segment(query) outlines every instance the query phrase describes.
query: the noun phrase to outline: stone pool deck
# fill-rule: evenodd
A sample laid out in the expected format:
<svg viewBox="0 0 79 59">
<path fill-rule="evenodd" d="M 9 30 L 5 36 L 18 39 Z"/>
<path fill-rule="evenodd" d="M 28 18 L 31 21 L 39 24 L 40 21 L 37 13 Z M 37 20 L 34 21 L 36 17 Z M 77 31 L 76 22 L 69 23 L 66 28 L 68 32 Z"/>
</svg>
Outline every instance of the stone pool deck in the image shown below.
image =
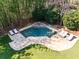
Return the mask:
<svg viewBox="0 0 79 59">
<path fill-rule="evenodd" d="M 14 37 L 13 38 L 14 40 L 13 41 L 9 43 L 12 48 L 17 51 L 22 49 L 32 44 L 40 44 L 45 46 L 53 50 L 60 51 L 66 50 L 73 47 L 77 41 L 79 39 L 74 39 L 73 41 L 69 41 L 65 39 L 60 37 L 57 35 L 55 35 L 50 38 L 46 37 L 47 36 L 41 37 L 31 37 L 25 38 L 21 37 L 21 36 L 19 33 L 18 35 L 20 35 L 20 37 L 17 38 L 16 39 L 16 41 Z M 17 34 L 16 36 L 17 37 Z"/>
<path fill-rule="evenodd" d="M 50 43 L 51 44 L 46 44 L 44 45 L 53 50 L 59 51 L 62 51 L 72 48 L 78 40 L 79 38 L 75 39 L 71 41 L 69 41 L 66 39 L 59 37 L 61 36 L 55 35 L 57 36 L 52 36 L 51 39 L 50 41 L 49 39 Z"/>
<path fill-rule="evenodd" d="M 40 44 L 45 46 L 53 50 L 58 51 L 63 51 L 73 47 L 78 40 L 79 38 L 73 39 L 75 40 L 70 41 L 66 39 L 61 37 L 58 33 L 54 35 L 51 36 L 53 37 L 48 38 L 50 37 L 45 36 L 35 37 L 31 36 L 26 38 L 27 37 L 24 37 L 20 32 L 12 36 L 10 34 L 9 37 L 11 38 L 12 42 L 9 43 L 10 47 L 15 50 L 17 51 L 21 50 L 26 47 L 32 44 Z M 21 31 L 32 26 L 33 25 L 26 27 L 22 29 L 19 30 Z M 54 30 L 56 29 L 51 28 L 53 27 L 47 26 L 48 27 L 53 30 Z M 46 26 L 46 25 L 42 23 L 42 25 Z M 36 26 L 36 23 L 35 24 Z M 57 31 L 58 30 L 56 30 L 56 31 Z"/>
</svg>

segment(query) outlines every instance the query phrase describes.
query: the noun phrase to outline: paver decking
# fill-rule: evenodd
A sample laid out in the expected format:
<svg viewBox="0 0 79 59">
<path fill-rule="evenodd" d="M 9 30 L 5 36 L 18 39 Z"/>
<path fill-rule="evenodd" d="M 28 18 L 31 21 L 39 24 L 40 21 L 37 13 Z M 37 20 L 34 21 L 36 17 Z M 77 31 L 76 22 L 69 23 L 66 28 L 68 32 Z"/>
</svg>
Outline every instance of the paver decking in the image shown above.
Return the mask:
<svg viewBox="0 0 79 59">
<path fill-rule="evenodd" d="M 20 32 L 18 34 L 13 35 L 13 36 L 9 35 L 10 38 L 12 39 L 12 42 L 9 43 L 12 49 L 12 48 L 17 51 L 20 50 L 32 44 L 40 44 L 43 45 L 53 50 L 56 50 L 56 51 L 62 51 L 73 47 L 79 38 L 77 38 L 71 41 L 70 41 L 66 39 L 61 37 L 61 36 L 59 36 L 59 34 L 57 33 L 58 34 L 52 35 L 52 37 L 49 38 L 49 37 L 46 36 L 35 37 L 31 36 L 26 38 L 26 37 L 24 37 Z M 24 28 L 19 31 L 24 30 L 25 29 L 28 28 L 28 27 L 26 27 Z M 48 25 L 47 27 L 49 27 L 50 29 L 55 30 L 49 27 Z M 36 23 L 35 24 L 36 25 Z M 43 24 L 43 23 L 42 24 Z M 45 25 L 46 26 L 46 25 Z M 30 26 L 29 27 L 30 27 Z"/>
</svg>

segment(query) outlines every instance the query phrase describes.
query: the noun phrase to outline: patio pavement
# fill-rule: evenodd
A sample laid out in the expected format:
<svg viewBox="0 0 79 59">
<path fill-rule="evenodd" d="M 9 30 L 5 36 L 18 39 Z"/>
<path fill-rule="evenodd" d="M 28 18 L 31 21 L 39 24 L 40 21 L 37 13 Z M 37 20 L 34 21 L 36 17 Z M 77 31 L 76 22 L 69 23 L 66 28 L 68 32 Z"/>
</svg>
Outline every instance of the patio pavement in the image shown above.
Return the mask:
<svg viewBox="0 0 79 59">
<path fill-rule="evenodd" d="M 63 38 L 57 34 L 54 35 L 50 38 L 46 36 L 36 37 L 31 36 L 26 38 L 27 37 L 24 37 L 20 32 L 12 36 L 10 34 L 9 37 L 11 38 L 12 42 L 9 43 L 10 47 L 17 51 L 22 49 L 32 44 L 40 44 L 45 46 L 53 50 L 59 51 L 63 51 L 73 47 L 78 40 L 79 38 L 73 39 L 75 40 L 70 41 L 64 38 Z M 21 31 L 32 26 L 32 25 L 27 27 L 26 27 L 22 29 L 19 30 Z M 51 28 L 53 27 L 47 26 L 49 28 L 53 30 L 54 30 L 56 29 Z M 36 24 L 36 23 L 35 22 L 35 24 Z M 33 25 L 33 26 L 34 26 L 35 25 Z M 46 26 L 46 25 L 45 24 L 45 26 Z M 56 31 L 57 31 L 58 30 L 56 30 Z"/>
</svg>

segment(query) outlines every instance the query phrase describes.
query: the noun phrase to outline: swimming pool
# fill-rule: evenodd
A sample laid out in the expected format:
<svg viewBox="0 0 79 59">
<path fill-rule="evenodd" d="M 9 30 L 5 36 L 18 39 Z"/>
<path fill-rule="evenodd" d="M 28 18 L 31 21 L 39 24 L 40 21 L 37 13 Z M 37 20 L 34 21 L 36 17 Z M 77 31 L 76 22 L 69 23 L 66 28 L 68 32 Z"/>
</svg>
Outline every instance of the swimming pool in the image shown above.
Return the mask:
<svg viewBox="0 0 79 59">
<path fill-rule="evenodd" d="M 46 27 L 31 27 L 26 29 L 22 31 L 21 30 L 21 34 L 26 37 L 32 36 L 36 37 L 35 36 L 37 37 L 38 36 L 46 36 L 51 37 L 54 33 L 55 32 L 50 29 Z"/>
</svg>

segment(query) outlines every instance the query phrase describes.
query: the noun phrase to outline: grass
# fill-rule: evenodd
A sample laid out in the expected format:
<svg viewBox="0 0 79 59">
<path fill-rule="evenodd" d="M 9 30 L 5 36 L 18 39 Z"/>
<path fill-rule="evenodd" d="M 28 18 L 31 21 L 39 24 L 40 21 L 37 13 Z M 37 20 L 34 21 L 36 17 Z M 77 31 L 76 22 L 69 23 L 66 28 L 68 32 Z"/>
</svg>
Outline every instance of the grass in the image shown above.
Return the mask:
<svg viewBox="0 0 79 59">
<path fill-rule="evenodd" d="M 0 40 L 0 59 L 79 59 L 79 40 L 74 47 L 65 51 L 59 52 L 48 49 L 46 47 L 39 45 L 31 45 L 28 47 L 20 51 L 18 51 L 18 52 L 11 49 L 8 44 L 11 40 L 10 39 L 8 36 L 3 36 L 5 37 L 1 37 Z"/>
</svg>

